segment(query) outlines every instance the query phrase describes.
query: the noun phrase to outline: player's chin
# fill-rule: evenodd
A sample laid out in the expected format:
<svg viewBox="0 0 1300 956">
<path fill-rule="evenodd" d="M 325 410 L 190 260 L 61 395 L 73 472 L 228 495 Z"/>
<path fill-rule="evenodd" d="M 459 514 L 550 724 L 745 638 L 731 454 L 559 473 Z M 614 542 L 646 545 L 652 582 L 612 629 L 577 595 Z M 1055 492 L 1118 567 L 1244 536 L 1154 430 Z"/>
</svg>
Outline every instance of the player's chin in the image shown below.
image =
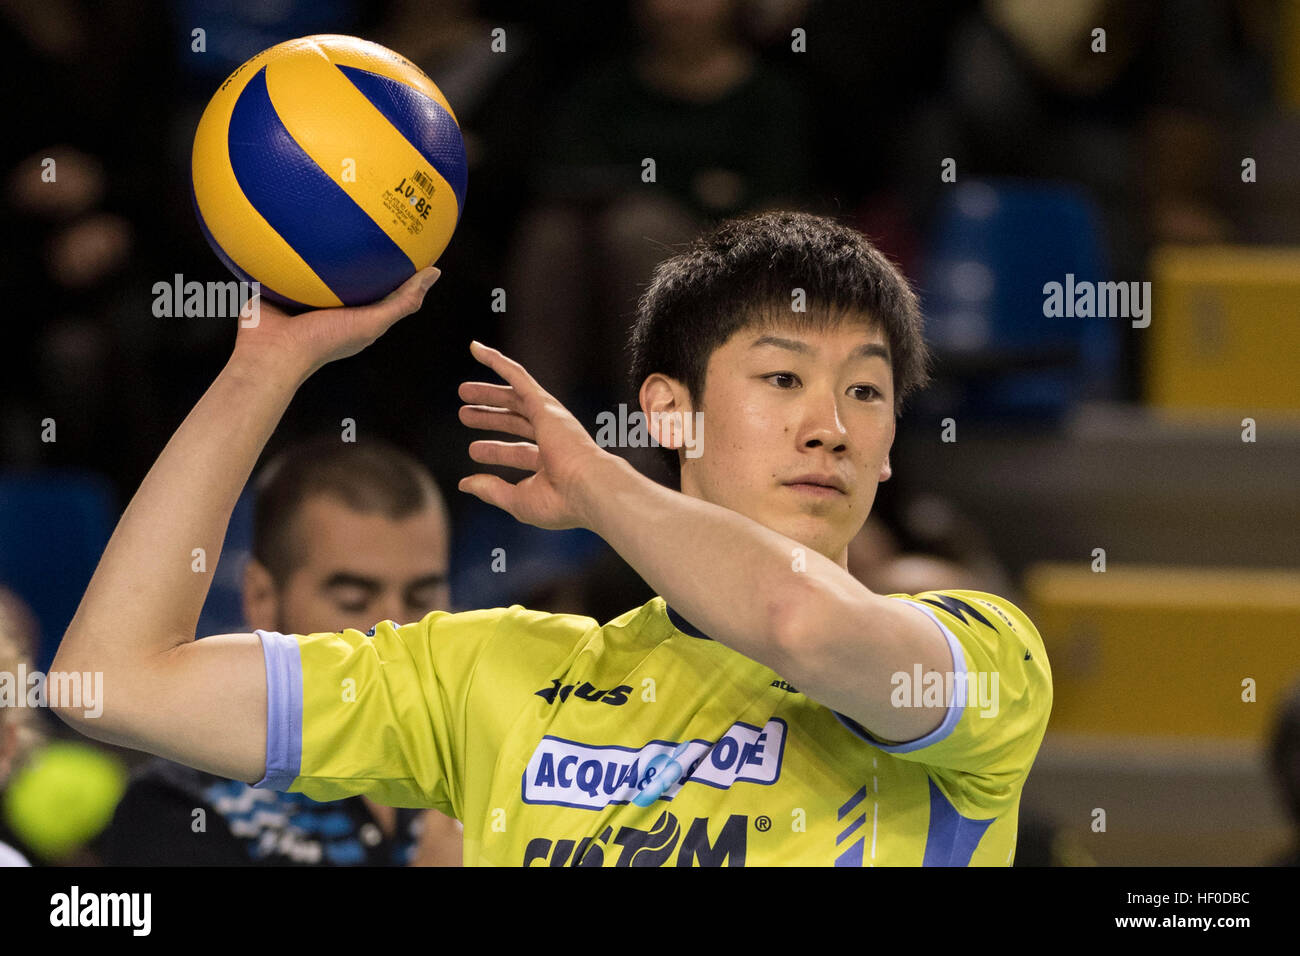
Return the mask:
<svg viewBox="0 0 1300 956">
<path fill-rule="evenodd" d="M 823 554 L 837 550 L 837 542 L 842 543 L 852 537 L 856 529 L 848 527 L 853 523 L 848 509 L 847 499 L 833 509 L 824 505 L 814 510 L 805 506 L 793 511 L 786 509 L 777 520 L 768 523 L 769 526 Z"/>
<path fill-rule="evenodd" d="M 832 488 L 814 487 L 803 485 L 782 485 L 778 493 L 782 497 L 784 508 L 798 514 L 825 516 L 840 515 L 856 510 L 857 504 L 852 496 Z"/>
</svg>

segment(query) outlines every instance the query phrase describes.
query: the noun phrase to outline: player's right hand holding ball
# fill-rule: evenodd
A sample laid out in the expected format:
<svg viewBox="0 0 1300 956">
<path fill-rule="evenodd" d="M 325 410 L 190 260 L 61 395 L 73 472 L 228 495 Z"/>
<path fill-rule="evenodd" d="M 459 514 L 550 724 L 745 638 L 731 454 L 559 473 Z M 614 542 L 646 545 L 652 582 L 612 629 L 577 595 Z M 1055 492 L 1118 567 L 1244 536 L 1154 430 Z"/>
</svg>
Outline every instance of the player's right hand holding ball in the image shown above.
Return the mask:
<svg viewBox="0 0 1300 956">
<path fill-rule="evenodd" d="M 232 360 L 274 370 L 279 374 L 289 370 L 303 381 L 326 363 L 356 354 L 374 341 L 400 319 L 419 310 L 428 290 L 441 274 L 437 267 L 429 267 L 416 273 L 387 297 L 370 305 L 314 310 L 291 316 L 259 297 L 250 301 L 241 314 Z"/>
</svg>

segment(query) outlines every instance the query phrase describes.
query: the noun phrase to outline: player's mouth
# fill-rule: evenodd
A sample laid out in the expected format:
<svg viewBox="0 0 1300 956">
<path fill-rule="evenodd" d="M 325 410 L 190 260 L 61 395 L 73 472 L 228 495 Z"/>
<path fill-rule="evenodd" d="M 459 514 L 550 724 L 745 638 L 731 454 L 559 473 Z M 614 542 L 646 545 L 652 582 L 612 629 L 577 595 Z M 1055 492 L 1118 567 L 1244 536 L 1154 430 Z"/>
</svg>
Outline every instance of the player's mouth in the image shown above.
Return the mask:
<svg viewBox="0 0 1300 956">
<path fill-rule="evenodd" d="M 847 495 L 846 483 L 836 475 L 806 474 L 797 477 L 783 484 L 800 494 L 821 498 L 834 498 Z"/>
</svg>

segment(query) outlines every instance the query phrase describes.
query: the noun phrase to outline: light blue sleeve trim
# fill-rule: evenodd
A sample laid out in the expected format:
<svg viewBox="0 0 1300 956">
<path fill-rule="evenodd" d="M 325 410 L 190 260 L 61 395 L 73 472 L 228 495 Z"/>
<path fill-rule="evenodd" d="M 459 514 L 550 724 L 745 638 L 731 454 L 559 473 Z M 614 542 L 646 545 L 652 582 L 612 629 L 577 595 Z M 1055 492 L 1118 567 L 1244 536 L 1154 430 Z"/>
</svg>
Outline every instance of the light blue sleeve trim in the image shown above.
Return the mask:
<svg viewBox="0 0 1300 956">
<path fill-rule="evenodd" d="M 941 724 L 931 732 L 916 740 L 890 745 L 876 741 L 862 725 L 838 712 L 834 712 L 839 722 L 856 735 L 884 752 L 893 753 L 908 753 L 940 742 L 950 734 L 960 719 L 965 707 L 967 686 L 965 655 L 960 643 L 950 630 L 937 616 L 932 609 L 917 601 L 897 598 L 918 608 L 929 616 L 941 630 L 948 642 L 953 662 L 953 699 Z"/>
<path fill-rule="evenodd" d="M 267 708 L 266 768 L 264 778 L 252 786 L 277 791 L 287 791 L 301 770 L 303 693 L 300 649 L 296 638 L 272 631 L 255 630 L 262 643 L 266 668 Z"/>
</svg>

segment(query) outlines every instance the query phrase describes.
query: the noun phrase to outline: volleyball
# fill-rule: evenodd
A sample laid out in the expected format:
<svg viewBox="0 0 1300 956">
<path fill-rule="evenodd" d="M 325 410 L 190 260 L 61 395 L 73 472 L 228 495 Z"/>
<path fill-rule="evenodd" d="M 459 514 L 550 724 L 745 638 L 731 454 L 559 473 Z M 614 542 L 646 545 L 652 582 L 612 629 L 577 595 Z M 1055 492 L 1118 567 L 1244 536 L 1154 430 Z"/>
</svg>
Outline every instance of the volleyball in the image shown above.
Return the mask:
<svg viewBox="0 0 1300 956">
<path fill-rule="evenodd" d="M 193 197 L 200 227 L 217 256 L 242 282 L 258 282 L 265 298 L 297 309 L 361 305 L 382 298 L 419 270 L 435 263 L 448 244 L 463 210 L 467 181 L 465 148 L 458 122 L 442 92 L 416 65 L 384 46 L 352 36 L 315 35 L 279 43 L 249 59 L 230 75 L 209 102 L 197 127 L 192 154 Z"/>
</svg>

